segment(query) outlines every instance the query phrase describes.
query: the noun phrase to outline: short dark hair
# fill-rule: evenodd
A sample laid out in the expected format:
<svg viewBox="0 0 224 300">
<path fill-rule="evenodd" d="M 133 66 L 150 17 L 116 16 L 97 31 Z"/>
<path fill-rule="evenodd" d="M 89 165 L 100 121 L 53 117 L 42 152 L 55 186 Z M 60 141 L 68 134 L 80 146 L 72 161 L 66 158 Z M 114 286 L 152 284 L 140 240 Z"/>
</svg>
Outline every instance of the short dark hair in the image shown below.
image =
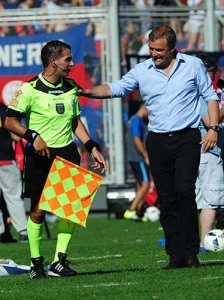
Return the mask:
<svg viewBox="0 0 224 300">
<path fill-rule="evenodd" d="M 61 41 L 57 40 L 54 40 L 47 42 L 44 46 L 41 51 L 41 57 L 42 63 L 44 68 L 48 66 L 51 58 L 60 58 L 64 49 L 68 49 L 71 50 L 71 46 Z"/>
<path fill-rule="evenodd" d="M 217 63 L 215 59 L 214 59 L 210 56 L 205 53 L 200 53 L 196 55 L 197 57 L 201 59 L 206 68 L 207 71 L 210 72 L 216 72 L 218 69 L 219 68 Z"/>
<path fill-rule="evenodd" d="M 165 38 L 167 40 L 167 44 L 170 50 L 174 49 L 176 45 L 176 34 L 174 30 L 171 27 L 167 26 L 159 26 L 154 29 L 153 29 L 149 35 L 149 41 L 153 41 L 153 42 L 159 39 Z"/>
</svg>

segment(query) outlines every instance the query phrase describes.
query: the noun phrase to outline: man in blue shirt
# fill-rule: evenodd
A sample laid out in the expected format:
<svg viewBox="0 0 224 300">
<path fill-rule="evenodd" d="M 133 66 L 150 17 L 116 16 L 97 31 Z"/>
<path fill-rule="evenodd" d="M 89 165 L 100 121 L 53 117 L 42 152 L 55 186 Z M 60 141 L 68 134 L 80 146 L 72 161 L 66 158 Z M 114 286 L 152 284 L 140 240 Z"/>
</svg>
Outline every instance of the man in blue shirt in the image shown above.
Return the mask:
<svg viewBox="0 0 224 300">
<path fill-rule="evenodd" d="M 176 49 L 176 35 L 173 29 L 168 26 L 158 26 L 149 35 L 149 52 L 151 57 L 145 61 L 138 64 L 119 80 L 89 89 L 80 89 L 77 94 L 94 98 L 102 98 L 122 97 L 139 88 L 141 96 L 149 112 L 148 135 L 146 141 L 146 146 L 149 157 L 152 175 L 156 186 L 161 207 L 160 221 L 164 231 L 166 242 L 165 249 L 170 259 L 169 263 L 164 269 L 168 270 L 185 267 L 189 268 L 201 266 L 197 257 L 199 249 L 199 233 L 197 208 L 195 198 L 195 183 L 199 165 L 201 143 L 205 152 L 215 147 L 217 142 L 218 112 L 218 97 L 212 86 L 212 82 L 208 75 L 205 67 L 200 59 L 189 55 L 179 53 Z M 200 97 L 207 103 L 210 121 L 210 126 L 206 135 L 202 140 L 198 127 L 200 120 Z"/>
</svg>

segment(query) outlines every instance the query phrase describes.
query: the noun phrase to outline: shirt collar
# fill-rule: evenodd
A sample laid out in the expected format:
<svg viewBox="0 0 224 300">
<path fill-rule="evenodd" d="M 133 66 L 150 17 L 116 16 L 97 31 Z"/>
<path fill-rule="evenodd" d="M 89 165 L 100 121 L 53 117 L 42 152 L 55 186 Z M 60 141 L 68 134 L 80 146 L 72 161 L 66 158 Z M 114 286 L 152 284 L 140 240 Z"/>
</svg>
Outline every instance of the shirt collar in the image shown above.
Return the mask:
<svg viewBox="0 0 224 300">
<path fill-rule="evenodd" d="M 44 84 L 49 87 L 54 88 L 58 88 L 62 86 L 63 84 L 63 80 L 62 76 L 60 81 L 56 86 L 48 81 L 43 77 L 43 72 L 39 74 L 39 77 Z"/>
<path fill-rule="evenodd" d="M 182 62 L 186 62 L 185 61 L 184 55 L 176 50 L 176 59 L 178 64 Z M 153 58 L 150 58 L 147 60 L 148 64 L 148 69 L 153 67 L 154 69 L 155 67 L 155 65 L 152 59 Z"/>
</svg>

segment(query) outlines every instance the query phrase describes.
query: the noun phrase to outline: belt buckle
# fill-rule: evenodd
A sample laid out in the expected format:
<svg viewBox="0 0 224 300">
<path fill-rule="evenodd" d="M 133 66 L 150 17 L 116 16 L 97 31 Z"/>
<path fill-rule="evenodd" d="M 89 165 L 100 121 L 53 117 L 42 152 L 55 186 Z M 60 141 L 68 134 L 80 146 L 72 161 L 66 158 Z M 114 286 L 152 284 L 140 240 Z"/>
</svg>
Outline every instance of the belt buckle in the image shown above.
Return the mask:
<svg viewBox="0 0 224 300">
<path fill-rule="evenodd" d="M 173 133 L 171 132 L 169 133 L 168 134 L 169 137 L 173 136 Z"/>
</svg>

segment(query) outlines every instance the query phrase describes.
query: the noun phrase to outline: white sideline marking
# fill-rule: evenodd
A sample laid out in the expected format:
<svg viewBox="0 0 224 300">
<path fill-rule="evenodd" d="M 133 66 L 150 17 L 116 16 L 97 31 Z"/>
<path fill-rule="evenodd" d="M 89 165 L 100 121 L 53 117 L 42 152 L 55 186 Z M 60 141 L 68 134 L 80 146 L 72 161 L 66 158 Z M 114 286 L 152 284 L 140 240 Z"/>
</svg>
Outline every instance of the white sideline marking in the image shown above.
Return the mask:
<svg viewBox="0 0 224 300">
<path fill-rule="evenodd" d="M 108 255 L 97 257 L 98 256 L 86 257 L 70 258 L 69 256 L 69 260 L 95 260 L 109 258 L 118 258 L 123 257 L 123 255 L 117 254 L 115 255 Z"/>
<path fill-rule="evenodd" d="M 222 278 L 223 280 L 223 276 L 218 276 L 214 277 L 208 277 L 207 278 L 205 277 L 201 279 L 205 280 L 218 279 Z"/>
<path fill-rule="evenodd" d="M 215 262 L 223 262 L 223 259 L 219 259 L 207 260 L 202 260 L 200 259 L 201 264 L 202 263 Z"/>
<path fill-rule="evenodd" d="M 161 260 L 157 261 L 157 263 L 163 263 L 167 261 L 165 260 Z"/>
<path fill-rule="evenodd" d="M 104 284 L 104 283 L 93 285 L 85 285 L 75 286 L 79 288 L 82 287 L 86 288 L 91 287 L 104 287 L 119 286 L 129 285 L 133 285 L 137 284 L 137 282 L 123 283 L 115 283 L 111 282 L 113 283 Z"/>
</svg>

